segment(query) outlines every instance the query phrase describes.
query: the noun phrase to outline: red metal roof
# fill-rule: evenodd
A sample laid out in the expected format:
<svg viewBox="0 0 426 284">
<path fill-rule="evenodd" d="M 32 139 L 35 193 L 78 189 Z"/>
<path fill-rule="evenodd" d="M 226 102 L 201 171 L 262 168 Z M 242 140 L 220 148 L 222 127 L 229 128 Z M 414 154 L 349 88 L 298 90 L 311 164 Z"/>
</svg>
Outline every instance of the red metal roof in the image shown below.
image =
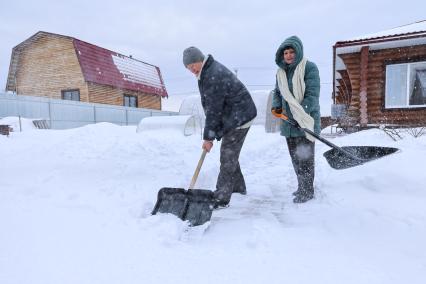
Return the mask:
<svg viewBox="0 0 426 284">
<path fill-rule="evenodd" d="M 137 60 L 77 39 L 73 39 L 74 45 L 84 77 L 86 81 L 115 87 L 130 90 L 159 95 L 163 97 L 168 96 L 161 74 L 160 69 L 156 66 Z"/>
</svg>

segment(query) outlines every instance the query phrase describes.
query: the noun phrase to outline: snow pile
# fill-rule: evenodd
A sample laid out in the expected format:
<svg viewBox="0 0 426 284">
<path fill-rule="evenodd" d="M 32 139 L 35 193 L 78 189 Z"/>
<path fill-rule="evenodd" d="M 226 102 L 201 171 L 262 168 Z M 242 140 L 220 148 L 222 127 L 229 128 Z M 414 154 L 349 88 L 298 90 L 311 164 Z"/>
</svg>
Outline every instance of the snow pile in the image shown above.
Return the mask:
<svg viewBox="0 0 426 284">
<path fill-rule="evenodd" d="M 252 126 L 241 154 L 240 163 L 246 178 L 248 196 L 234 195 L 229 208 L 213 212 L 212 221 L 204 227 L 188 228 L 187 224 L 168 214 L 150 216 L 160 187 L 188 187 L 201 153 L 201 141 L 198 135 L 187 136 L 165 129 L 138 134 L 135 127 L 101 123 L 74 129 L 15 132 L 8 138 L 0 136 L 0 282 L 5 284 L 28 283 L 264 283 L 423 283 L 426 276 L 426 226 L 424 162 L 426 155 L 426 136 L 415 138 L 409 136 L 395 142 L 381 130 L 369 130 L 332 139 L 339 146 L 368 145 L 398 147 L 400 152 L 355 168 L 339 171 L 330 168 L 321 154 L 330 148 L 320 142 L 316 142 L 316 199 L 300 205 L 293 204 L 291 194 L 296 188 L 296 180 L 283 138 L 277 134 L 265 134 L 263 126 Z M 205 159 L 196 187 L 214 190 L 219 166 L 220 143 L 216 143 Z"/>
</svg>

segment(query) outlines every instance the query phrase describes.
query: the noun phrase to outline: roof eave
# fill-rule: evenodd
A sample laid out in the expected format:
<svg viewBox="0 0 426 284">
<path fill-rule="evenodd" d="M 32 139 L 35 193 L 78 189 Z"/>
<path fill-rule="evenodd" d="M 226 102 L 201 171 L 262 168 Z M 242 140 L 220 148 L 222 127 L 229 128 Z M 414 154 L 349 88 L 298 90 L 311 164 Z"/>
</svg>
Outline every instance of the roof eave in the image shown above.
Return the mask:
<svg viewBox="0 0 426 284">
<path fill-rule="evenodd" d="M 395 41 L 418 38 L 422 37 L 426 37 L 426 31 L 423 31 L 419 32 L 407 33 L 405 34 L 393 35 L 378 37 L 369 38 L 356 40 L 344 41 L 337 41 L 333 47 L 337 48 L 351 46 L 363 45 L 367 45 L 375 43 L 380 43 L 394 41 Z"/>
</svg>

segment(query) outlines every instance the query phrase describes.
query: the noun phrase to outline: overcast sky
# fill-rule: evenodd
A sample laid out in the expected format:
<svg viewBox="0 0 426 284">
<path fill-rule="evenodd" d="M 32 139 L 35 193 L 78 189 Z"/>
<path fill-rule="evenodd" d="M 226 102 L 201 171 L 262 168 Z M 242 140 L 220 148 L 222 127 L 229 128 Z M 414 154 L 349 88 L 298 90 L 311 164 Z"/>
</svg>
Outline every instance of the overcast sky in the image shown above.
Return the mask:
<svg viewBox="0 0 426 284">
<path fill-rule="evenodd" d="M 70 36 L 142 60 L 160 67 L 170 97 L 197 94 L 196 80 L 182 65 L 182 50 L 191 45 L 199 47 L 205 54 L 211 54 L 230 69 L 237 69 L 239 77 L 250 90 L 271 89 L 275 81 L 276 66 L 274 60 L 276 50 L 283 40 L 292 35 L 298 35 L 304 43 L 305 56 L 319 66 L 321 80 L 321 101 L 322 113 L 326 114 L 330 112 L 332 81 L 332 46 L 337 41 L 380 31 L 426 19 L 426 0 L 406 0 L 401 2 L 365 0 L 334 1 L 330 0 L 314 1 L 239 1 L 226 0 L 204 1 L 164 1 L 160 0 L 116 1 L 54 1 L 50 0 L 32 1 L 13 0 L 15 1 L 2 1 L 0 9 L 0 91 L 5 88 L 12 48 L 40 30 Z"/>
</svg>

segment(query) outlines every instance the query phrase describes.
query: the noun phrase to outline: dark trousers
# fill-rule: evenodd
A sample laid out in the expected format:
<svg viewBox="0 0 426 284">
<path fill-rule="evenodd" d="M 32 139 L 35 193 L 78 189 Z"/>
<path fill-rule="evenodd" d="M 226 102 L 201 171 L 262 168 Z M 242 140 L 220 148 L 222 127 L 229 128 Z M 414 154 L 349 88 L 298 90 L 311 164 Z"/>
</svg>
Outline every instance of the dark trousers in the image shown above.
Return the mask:
<svg viewBox="0 0 426 284">
<path fill-rule="evenodd" d="M 314 184 L 315 162 L 315 157 L 314 153 L 315 149 L 315 143 L 311 141 L 304 137 L 289 137 L 291 138 L 286 138 L 289 151 L 292 161 L 293 167 L 297 176 L 298 184 L 298 191 L 305 193 L 313 193 L 314 191 L 313 182 Z"/>
<path fill-rule="evenodd" d="M 244 129 L 235 129 L 229 132 L 223 137 L 220 152 L 220 170 L 217 181 L 215 194 L 215 198 L 222 203 L 226 204 L 230 201 L 232 193 L 235 192 L 246 193 L 246 187 L 245 182 L 240 168 L 239 157 L 245 138 L 250 128 L 246 128 Z"/>
</svg>

